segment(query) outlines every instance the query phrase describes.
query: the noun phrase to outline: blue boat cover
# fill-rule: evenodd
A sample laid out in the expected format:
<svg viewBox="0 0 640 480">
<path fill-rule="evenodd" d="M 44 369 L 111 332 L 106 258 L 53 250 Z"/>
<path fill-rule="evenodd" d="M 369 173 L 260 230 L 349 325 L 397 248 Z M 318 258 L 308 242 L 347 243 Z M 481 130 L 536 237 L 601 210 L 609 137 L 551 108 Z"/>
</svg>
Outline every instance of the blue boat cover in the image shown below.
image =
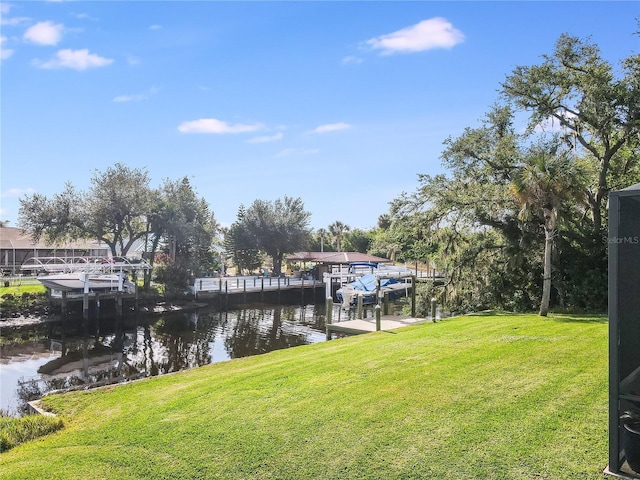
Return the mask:
<svg viewBox="0 0 640 480">
<path fill-rule="evenodd" d="M 355 281 L 348 284 L 358 290 L 368 291 L 371 292 L 375 292 L 377 287 L 377 282 L 375 274 L 366 274 L 359 279 Z M 393 279 L 385 278 L 380 280 L 380 286 L 383 287 L 393 283 L 397 283 L 397 280 Z"/>
</svg>

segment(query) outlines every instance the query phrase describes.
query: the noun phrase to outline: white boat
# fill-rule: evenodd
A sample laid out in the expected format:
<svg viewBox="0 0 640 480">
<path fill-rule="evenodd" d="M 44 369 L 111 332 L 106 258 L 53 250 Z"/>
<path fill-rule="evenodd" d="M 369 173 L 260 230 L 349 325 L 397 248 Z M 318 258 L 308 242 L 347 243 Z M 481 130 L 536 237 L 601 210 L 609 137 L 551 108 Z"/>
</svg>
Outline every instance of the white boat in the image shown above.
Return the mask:
<svg viewBox="0 0 640 480">
<path fill-rule="evenodd" d="M 121 278 L 121 274 L 92 273 L 80 272 L 73 272 L 69 273 L 64 273 L 48 275 L 36 278 L 41 283 L 52 290 L 65 291 L 76 291 L 83 292 L 86 285 L 90 291 L 99 290 L 114 290 L 133 291 L 134 284 L 123 278 Z"/>
</svg>

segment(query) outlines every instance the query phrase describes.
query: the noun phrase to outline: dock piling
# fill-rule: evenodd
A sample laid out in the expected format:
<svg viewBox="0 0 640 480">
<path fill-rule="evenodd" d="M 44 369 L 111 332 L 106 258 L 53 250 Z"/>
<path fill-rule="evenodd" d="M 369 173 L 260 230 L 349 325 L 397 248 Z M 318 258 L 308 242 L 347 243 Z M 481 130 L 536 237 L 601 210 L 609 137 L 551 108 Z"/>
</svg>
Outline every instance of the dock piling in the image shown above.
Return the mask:
<svg viewBox="0 0 640 480">
<path fill-rule="evenodd" d="M 332 324 L 333 306 L 333 301 L 332 297 L 326 297 L 326 319 L 325 323 L 326 333 L 326 339 L 331 341 L 331 332 L 330 325 Z"/>
</svg>

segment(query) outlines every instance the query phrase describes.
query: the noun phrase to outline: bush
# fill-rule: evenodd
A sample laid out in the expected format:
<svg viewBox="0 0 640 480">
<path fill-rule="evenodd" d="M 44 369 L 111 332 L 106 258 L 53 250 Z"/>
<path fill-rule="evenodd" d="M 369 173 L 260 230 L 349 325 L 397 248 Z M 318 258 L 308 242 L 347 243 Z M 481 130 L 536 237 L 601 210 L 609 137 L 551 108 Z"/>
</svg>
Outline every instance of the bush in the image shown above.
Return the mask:
<svg viewBox="0 0 640 480">
<path fill-rule="evenodd" d="M 21 417 L 8 417 L 4 416 L 0 417 L 0 452 L 4 452 L 20 444 L 54 432 L 60 429 L 64 426 L 62 420 L 56 417 L 41 415 L 28 415 Z"/>
<path fill-rule="evenodd" d="M 188 288 L 190 283 L 190 272 L 184 266 L 177 264 L 162 264 L 154 266 L 155 281 L 164 285 L 164 290 L 165 296 L 174 297 L 184 295 Z"/>
</svg>

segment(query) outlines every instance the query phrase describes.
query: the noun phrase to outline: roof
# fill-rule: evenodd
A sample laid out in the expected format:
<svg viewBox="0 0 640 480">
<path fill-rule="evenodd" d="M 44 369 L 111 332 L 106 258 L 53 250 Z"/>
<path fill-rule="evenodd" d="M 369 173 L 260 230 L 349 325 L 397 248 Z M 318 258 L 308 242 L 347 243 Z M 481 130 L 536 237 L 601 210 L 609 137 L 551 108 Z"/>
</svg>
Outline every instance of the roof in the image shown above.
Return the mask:
<svg viewBox="0 0 640 480">
<path fill-rule="evenodd" d="M 640 191 L 640 183 L 637 184 L 633 185 L 632 185 L 626 188 L 622 189 L 622 191 L 631 191 L 636 190 Z"/>
<path fill-rule="evenodd" d="M 389 263 L 389 259 L 366 254 L 358 252 L 296 252 L 286 256 L 286 261 L 304 261 L 329 264 L 347 264 L 355 262 Z"/>
<path fill-rule="evenodd" d="M 96 241 L 80 241 L 70 242 L 58 245 L 52 245 L 46 242 L 42 239 L 35 243 L 32 237 L 27 231 L 22 229 L 13 227 L 0 227 L 0 249 L 18 250 L 33 249 L 46 250 L 63 249 L 94 250 L 101 249 L 108 250 L 108 247 Z"/>
</svg>

